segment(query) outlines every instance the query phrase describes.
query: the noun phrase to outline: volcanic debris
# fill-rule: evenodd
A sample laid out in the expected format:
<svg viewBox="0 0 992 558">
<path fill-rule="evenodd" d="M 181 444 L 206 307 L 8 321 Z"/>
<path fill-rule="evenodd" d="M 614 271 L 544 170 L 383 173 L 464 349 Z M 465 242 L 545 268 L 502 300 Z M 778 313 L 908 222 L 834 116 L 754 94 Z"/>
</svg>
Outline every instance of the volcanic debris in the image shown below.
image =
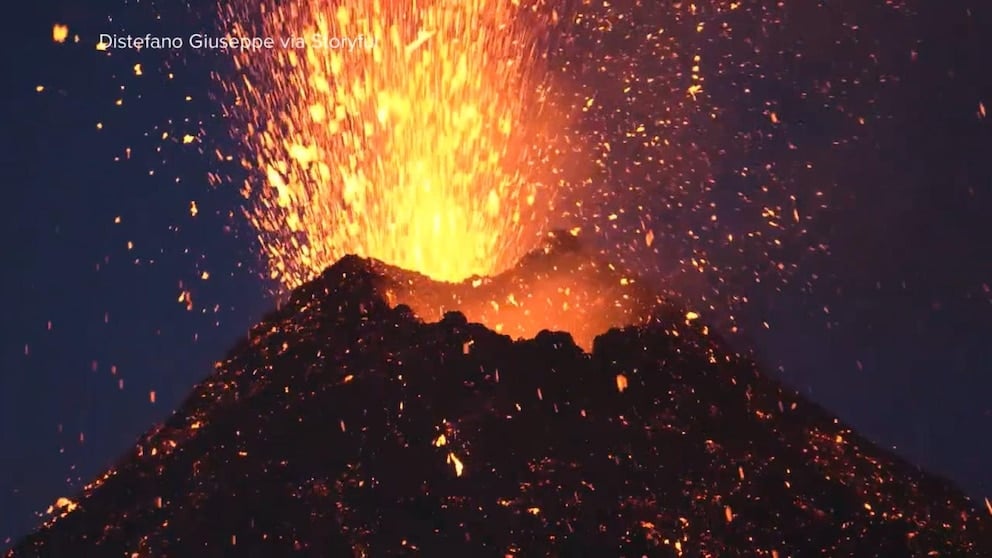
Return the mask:
<svg viewBox="0 0 992 558">
<path fill-rule="evenodd" d="M 347 257 L 293 293 L 289 301 L 255 327 L 167 422 L 142 437 L 132 451 L 75 497 L 60 500 L 47 523 L 8 552 L 7 557 L 380 556 L 805 557 L 992 556 L 989 521 L 959 490 L 873 445 L 817 406 L 732 352 L 679 309 L 663 303 L 641 326 L 611 330 L 596 338 L 589 353 L 577 347 L 569 334 L 543 331 L 532 339 L 515 341 L 453 311 L 428 324 L 405 305 L 388 303 L 382 286 L 404 273 L 358 257 Z"/>
</svg>

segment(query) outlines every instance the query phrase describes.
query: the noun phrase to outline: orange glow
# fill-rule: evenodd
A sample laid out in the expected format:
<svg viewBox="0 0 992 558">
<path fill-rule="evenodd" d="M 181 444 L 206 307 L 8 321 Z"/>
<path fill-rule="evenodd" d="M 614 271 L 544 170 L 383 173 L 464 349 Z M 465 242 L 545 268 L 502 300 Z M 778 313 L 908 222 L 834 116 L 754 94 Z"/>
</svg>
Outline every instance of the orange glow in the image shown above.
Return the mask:
<svg viewBox="0 0 992 558">
<path fill-rule="evenodd" d="M 463 474 L 464 466 L 461 460 L 452 452 L 448 454 L 448 461 L 453 467 L 457 476 L 459 477 Z"/>
<path fill-rule="evenodd" d="M 54 42 L 59 43 L 63 43 L 67 40 L 69 32 L 68 26 L 64 24 L 58 24 L 58 23 L 53 26 L 52 33 L 52 37 Z"/>
<path fill-rule="evenodd" d="M 616 377 L 616 383 L 618 391 L 622 392 L 626 390 L 628 386 L 628 381 L 625 375 L 619 373 Z"/>
<path fill-rule="evenodd" d="M 324 0 L 287 3 L 265 0 L 260 8 L 243 2 L 222 11 L 233 36 L 271 36 L 277 43 L 273 49 L 234 52 L 240 79 L 224 86 L 237 100 L 233 108 L 242 127 L 238 133 L 251 153 L 244 164 L 253 173 L 242 192 L 249 202 L 246 215 L 256 230 L 272 278 L 292 289 L 347 254 L 370 257 L 444 281 L 458 281 L 474 275 L 492 275 L 509 267 L 537 243 L 553 199 L 553 166 L 543 152 L 550 143 L 540 140 L 555 119 L 545 114 L 542 36 L 558 15 L 520 7 L 519 0 L 453 0 L 348 2 L 334 6 Z"/>
<path fill-rule="evenodd" d="M 73 511 L 77 507 L 76 503 L 69 499 L 64 497 L 59 497 L 54 507 L 58 509 L 63 509 L 67 511 Z"/>
<path fill-rule="evenodd" d="M 381 287 L 384 297 L 391 305 L 406 304 L 423 320 L 430 322 L 440 320 L 447 311 L 459 311 L 471 322 L 484 324 L 491 329 L 515 338 L 532 338 L 543 330 L 568 332 L 579 347 L 590 351 L 595 337 L 612 328 L 644 323 L 662 297 L 637 282 L 625 278 L 621 271 L 588 255 L 579 245 L 579 241 L 567 233 L 550 234 L 543 247 L 522 259 L 517 267 L 492 277 L 471 279 L 457 284 L 432 281 L 424 276 L 387 268 L 379 274 L 384 278 Z"/>
</svg>

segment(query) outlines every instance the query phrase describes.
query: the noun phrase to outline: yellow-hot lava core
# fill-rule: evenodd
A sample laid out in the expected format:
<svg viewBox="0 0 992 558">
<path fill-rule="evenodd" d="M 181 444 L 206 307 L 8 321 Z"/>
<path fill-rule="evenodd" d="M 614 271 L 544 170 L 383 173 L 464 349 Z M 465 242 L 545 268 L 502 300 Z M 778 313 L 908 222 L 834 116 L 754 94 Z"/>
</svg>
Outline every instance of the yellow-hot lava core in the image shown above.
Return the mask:
<svg viewBox="0 0 992 558">
<path fill-rule="evenodd" d="M 274 48 L 233 51 L 240 79 L 226 85 L 237 101 L 233 109 L 250 155 L 245 161 L 253 176 L 246 182 L 247 216 L 255 228 L 272 277 L 290 289 L 311 278 L 347 253 L 371 257 L 442 280 L 458 281 L 474 275 L 490 275 L 506 269 L 537 243 L 553 198 L 553 165 L 548 161 L 547 133 L 552 123 L 545 110 L 543 34 L 558 15 L 535 6 L 523 7 L 519 0 L 305 0 L 294 2 L 243 0 L 222 13 L 232 36 L 270 36 Z"/>
</svg>

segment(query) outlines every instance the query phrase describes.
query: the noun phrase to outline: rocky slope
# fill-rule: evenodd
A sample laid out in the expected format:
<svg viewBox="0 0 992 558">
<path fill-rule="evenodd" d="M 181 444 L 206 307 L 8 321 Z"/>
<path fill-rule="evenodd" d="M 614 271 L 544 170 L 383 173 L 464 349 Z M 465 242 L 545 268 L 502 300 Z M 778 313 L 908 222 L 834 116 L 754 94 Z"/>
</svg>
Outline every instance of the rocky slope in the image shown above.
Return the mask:
<svg viewBox="0 0 992 558">
<path fill-rule="evenodd" d="M 823 410 L 724 348 L 693 315 L 638 290 L 610 267 L 593 265 L 571 247 L 558 245 L 535 255 L 504 276 L 447 286 L 371 261 L 348 257 L 299 290 L 228 355 L 167 423 L 147 433 L 118 464 L 75 497 L 58 502 L 48 523 L 13 549 L 7 556 L 175 556 L 568 556 L 805 557 L 991 556 L 989 517 L 947 482 L 926 474 L 867 441 Z M 479 319 L 488 301 L 505 301 L 506 291 L 529 292 L 549 281 L 557 294 L 579 292 L 584 314 L 560 314 L 590 339 L 584 352 L 569 334 L 542 332 L 530 340 L 515 341 L 451 311 L 432 324 L 433 313 L 472 304 Z M 515 306 L 511 334 L 559 319 L 540 309 L 562 306 L 548 297 Z M 627 321 L 641 325 L 611 331 L 591 341 L 592 328 Z M 560 285 L 582 275 L 583 289 Z M 403 301 L 415 301 L 424 320 Z"/>
</svg>

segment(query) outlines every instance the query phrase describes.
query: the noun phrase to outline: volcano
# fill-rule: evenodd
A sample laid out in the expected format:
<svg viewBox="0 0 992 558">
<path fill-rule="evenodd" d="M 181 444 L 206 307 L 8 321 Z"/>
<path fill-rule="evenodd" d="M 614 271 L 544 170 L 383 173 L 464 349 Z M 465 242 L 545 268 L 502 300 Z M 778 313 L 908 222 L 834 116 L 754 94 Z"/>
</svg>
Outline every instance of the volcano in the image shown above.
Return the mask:
<svg viewBox="0 0 992 558">
<path fill-rule="evenodd" d="M 509 271 L 493 278 L 445 284 L 371 260 L 348 256 L 291 294 L 287 302 L 256 325 L 166 422 L 140 438 L 133 450 L 76 496 L 56 501 L 45 524 L 10 550 L 7 557 L 386 556 L 803 557 L 992 556 L 990 519 L 956 488 L 881 449 L 738 354 L 700 324 L 698 316 L 651 292 L 562 235 Z M 513 338 L 543 324 L 573 326 L 577 336 L 544 330 L 527 340 Z"/>
</svg>

